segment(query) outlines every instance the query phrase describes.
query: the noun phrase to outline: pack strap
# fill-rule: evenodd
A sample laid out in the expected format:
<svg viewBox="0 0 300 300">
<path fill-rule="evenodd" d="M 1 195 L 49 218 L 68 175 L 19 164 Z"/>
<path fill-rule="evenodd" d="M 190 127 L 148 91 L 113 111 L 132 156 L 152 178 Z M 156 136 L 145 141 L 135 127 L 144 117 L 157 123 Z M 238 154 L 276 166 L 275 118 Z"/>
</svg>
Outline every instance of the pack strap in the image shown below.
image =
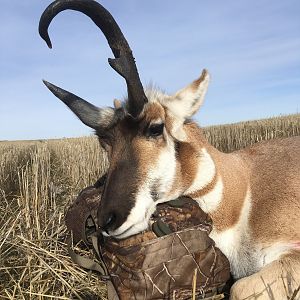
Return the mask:
<svg viewBox="0 0 300 300">
<path fill-rule="evenodd" d="M 98 243 L 98 238 L 96 234 L 97 233 L 95 233 L 91 235 L 93 247 L 93 249 L 95 252 L 97 259 L 98 260 L 95 260 L 88 258 L 76 253 L 75 252 L 72 248 L 72 242 L 70 237 L 67 242 L 67 246 L 68 252 L 73 262 L 86 269 L 98 272 L 103 280 L 108 280 L 110 279 L 108 271 L 100 253 Z"/>
<path fill-rule="evenodd" d="M 94 251 L 97 258 L 97 261 L 85 257 L 76 253 L 72 248 L 72 242 L 70 237 L 67 242 L 68 252 L 73 262 L 82 267 L 88 270 L 97 271 L 100 275 L 101 279 L 106 281 L 107 290 L 107 294 L 108 300 L 120 300 L 117 292 L 111 280 L 106 266 L 104 262 L 99 248 L 99 244 L 97 232 L 94 232 L 90 237 L 92 241 L 92 247 Z"/>
</svg>

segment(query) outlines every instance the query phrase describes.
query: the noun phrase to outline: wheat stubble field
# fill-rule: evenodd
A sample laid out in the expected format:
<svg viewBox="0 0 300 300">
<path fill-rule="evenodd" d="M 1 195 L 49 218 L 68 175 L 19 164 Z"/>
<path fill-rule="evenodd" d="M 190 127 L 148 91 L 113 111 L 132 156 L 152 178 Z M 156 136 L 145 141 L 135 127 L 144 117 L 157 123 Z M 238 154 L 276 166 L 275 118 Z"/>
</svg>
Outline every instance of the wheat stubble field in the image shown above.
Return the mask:
<svg viewBox="0 0 300 300">
<path fill-rule="evenodd" d="M 64 214 L 68 206 L 81 189 L 94 183 L 107 169 L 108 163 L 105 153 L 100 147 L 96 138 L 91 137 L 55 140 L 0 142 L 0 299 L 106 299 L 106 290 L 104 285 L 95 273 L 88 272 L 76 266 L 69 258 L 66 245 L 66 229 L 64 223 Z M 208 127 L 204 129 L 205 134 L 211 143 L 219 149 L 225 152 L 229 152 L 268 139 L 300 135 L 300 114 L 296 114 L 262 120 L 245 122 L 228 125 Z"/>
</svg>

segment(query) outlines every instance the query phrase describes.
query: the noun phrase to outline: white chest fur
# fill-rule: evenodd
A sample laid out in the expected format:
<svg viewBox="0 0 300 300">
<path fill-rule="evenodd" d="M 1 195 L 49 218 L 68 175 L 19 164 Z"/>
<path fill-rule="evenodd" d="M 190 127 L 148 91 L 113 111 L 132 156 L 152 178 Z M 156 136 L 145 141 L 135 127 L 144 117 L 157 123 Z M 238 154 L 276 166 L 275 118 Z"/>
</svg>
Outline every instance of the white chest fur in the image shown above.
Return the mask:
<svg viewBox="0 0 300 300">
<path fill-rule="evenodd" d="M 238 223 L 234 226 L 226 230 L 219 232 L 214 228 L 209 236 L 215 241 L 217 247 L 223 252 L 230 262 L 232 272 L 234 277 L 237 278 L 243 277 L 251 274 L 258 270 L 259 255 L 251 240 L 248 223 L 251 206 L 251 196 L 250 191 L 248 191 L 244 200 L 244 203 Z M 207 153 L 206 149 L 202 149 L 202 151 L 198 168 L 198 173 L 193 184 L 189 189 L 188 192 L 193 192 L 196 190 L 200 190 L 210 183 L 216 175 L 216 168 L 211 156 Z M 213 188 L 205 194 L 198 198 L 194 198 L 198 203 L 202 210 L 209 214 L 217 210 L 222 201 L 224 185 L 221 176 L 219 175 Z"/>
<path fill-rule="evenodd" d="M 249 215 L 251 207 L 251 196 L 248 190 L 244 203 L 240 217 L 238 223 L 234 226 L 230 228 L 223 231 L 219 232 L 214 228 L 209 236 L 215 241 L 217 247 L 223 252 L 230 262 L 232 274 L 233 274 L 234 278 L 240 278 L 251 274 L 259 270 L 259 253 L 251 238 L 248 225 Z"/>
<path fill-rule="evenodd" d="M 229 260 L 232 274 L 236 279 L 250 275 L 258 271 L 267 264 L 277 259 L 284 253 L 293 247 L 292 243 L 283 243 L 271 241 L 263 245 L 254 239 L 249 226 L 249 222 L 252 202 L 250 188 L 248 188 L 238 222 L 232 227 L 222 231 L 219 231 L 214 228 L 209 236 L 215 241 L 216 245 L 225 255 Z M 216 167 L 212 158 L 207 151 L 203 148 L 199 157 L 197 175 L 193 183 L 186 192 L 191 193 L 201 190 L 211 183 L 217 172 Z M 203 195 L 194 198 L 198 203 L 202 210 L 209 214 L 218 210 L 223 199 L 223 192 L 226 187 L 223 182 L 222 177 L 218 175 L 215 185 Z"/>
<path fill-rule="evenodd" d="M 235 279 L 241 278 L 252 274 L 258 271 L 267 264 L 279 258 L 283 254 L 287 252 L 293 247 L 293 243 L 288 243 L 274 242 L 270 241 L 267 245 L 263 245 L 254 240 L 249 229 L 249 216 L 251 209 L 251 193 L 248 191 L 245 198 L 242 210 L 238 223 L 234 226 L 228 229 L 219 232 L 214 228 L 209 236 L 215 241 L 217 247 L 223 252 L 230 262 L 231 271 Z"/>
</svg>

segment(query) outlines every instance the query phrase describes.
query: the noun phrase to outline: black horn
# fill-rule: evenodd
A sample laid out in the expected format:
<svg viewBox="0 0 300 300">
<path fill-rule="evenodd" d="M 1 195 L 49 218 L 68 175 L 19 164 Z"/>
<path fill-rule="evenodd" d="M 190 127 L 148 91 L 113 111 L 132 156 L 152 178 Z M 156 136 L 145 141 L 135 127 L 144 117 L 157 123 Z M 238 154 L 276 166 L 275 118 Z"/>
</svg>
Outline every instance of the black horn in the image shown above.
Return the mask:
<svg viewBox="0 0 300 300">
<path fill-rule="evenodd" d="M 92 20 L 100 29 L 104 34 L 113 53 L 115 58 L 113 59 L 107 59 L 112 68 L 125 78 L 127 84 L 128 94 L 128 111 L 133 117 L 137 117 L 143 109 L 145 103 L 148 101 L 141 82 L 139 76 L 133 55 L 128 43 L 118 25 L 110 13 L 101 5 L 97 2 L 92 0 L 56 0 L 47 7 L 41 17 L 39 25 L 39 31 L 40 35 L 46 42 L 50 49 L 52 46 L 48 32 L 48 28 L 53 18 L 60 12 L 68 9 L 78 11 L 90 17 Z"/>
<path fill-rule="evenodd" d="M 68 106 L 79 119 L 86 125 L 94 129 L 105 128 L 109 127 L 113 120 L 114 116 L 114 110 L 111 108 L 106 108 L 102 109 L 97 107 L 81 98 L 71 93 L 48 82 L 43 80 L 44 83 L 51 92 Z"/>
</svg>

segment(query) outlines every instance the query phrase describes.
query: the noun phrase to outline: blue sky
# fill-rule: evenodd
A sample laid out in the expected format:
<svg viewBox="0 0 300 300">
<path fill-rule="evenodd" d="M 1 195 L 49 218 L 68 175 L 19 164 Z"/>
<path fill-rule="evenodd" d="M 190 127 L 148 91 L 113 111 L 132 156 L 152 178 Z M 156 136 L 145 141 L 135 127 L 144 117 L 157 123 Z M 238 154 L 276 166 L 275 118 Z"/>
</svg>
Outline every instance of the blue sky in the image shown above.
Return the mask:
<svg viewBox="0 0 300 300">
<path fill-rule="evenodd" d="M 164 0 L 143 1 L 139 0 L 114 1 L 109 0 L 100 1 L 114 16 L 128 40 L 134 53 L 143 84 L 153 82 L 168 92 L 173 93 L 198 77 L 204 67 L 210 71 L 212 79 L 205 103 L 195 118 L 202 126 L 247 120 L 299 112 L 300 106 L 300 1 L 296 0 L 236 0 L 216 1 L 190 0 L 186 1 Z M 85 126 L 41 84 L 43 78 L 66 89 L 99 106 L 111 106 L 113 99 L 124 97 L 126 90 L 124 80 L 108 65 L 107 60 L 112 54 L 101 32 L 85 15 L 71 11 L 62 12 L 52 23 L 49 30 L 54 49 L 49 50 L 43 40 L 39 37 L 37 29 L 40 16 L 44 9 L 51 1 L 45 0 L 2 0 L 0 14 L 0 38 L 1 42 L 0 59 L 0 140 L 55 138 L 86 135 L 91 134 L 92 130 Z"/>
</svg>

